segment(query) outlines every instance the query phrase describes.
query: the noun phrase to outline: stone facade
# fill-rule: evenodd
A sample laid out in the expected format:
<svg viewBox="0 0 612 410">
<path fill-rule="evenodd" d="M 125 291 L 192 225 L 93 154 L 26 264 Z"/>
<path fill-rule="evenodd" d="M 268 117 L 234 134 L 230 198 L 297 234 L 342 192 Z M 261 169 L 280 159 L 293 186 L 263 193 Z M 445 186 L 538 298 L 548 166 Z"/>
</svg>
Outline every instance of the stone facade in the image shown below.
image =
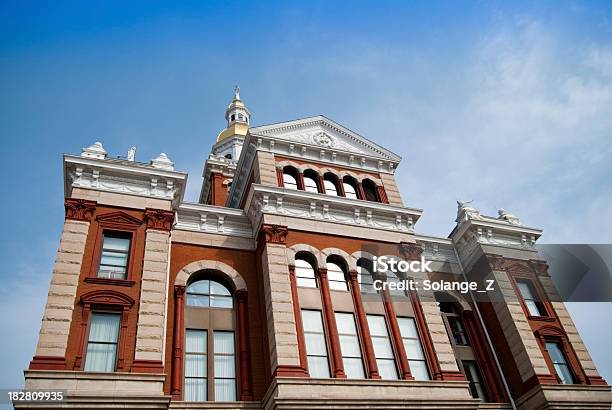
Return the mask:
<svg viewBox="0 0 612 410">
<path fill-rule="evenodd" d="M 505 212 L 497 218 L 484 216 L 469 203 L 459 203 L 457 224 L 447 239 L 421 235 L 414 231 L 422 210 L 405 206 L 393 175 L 401 158 L 350 130 L 322 116 L 250 128 L 250 114 L 237 92 L 225 115 L 229 126 L 221 132 L 206 163 L 199 204 L 184 201 L 186 174 L 176 171 L 165 153 L 148 163 L 108 158 L 100 142 L 84 149 L 82 156 L 65 155 L 66 217 L 34 358 L 25 372 L 26 390 L 63 390 L 67 399 L 46 407 L 67 408 L 251 409 L 339 409 L 452 408 L 456 409 L 611 408 L 612 394 L 596 368 L 563 303 L 558 300 L 546 266 L 533 247 L 542 231 L 522 225 L 516 217 Z M 484 299 L 448 292 L 457 311 L 445 310 L 437 292 L 362 292 L 363 258 L 377 254 L 419 260 L 421 255 L 432 262 L 433 272 L 416 275 L 416 279 L 454 278 L 493 279 L 498 288 Z M 235 401 L 187 401 L 186 328 L 200 322 L 209 329 L 231 329 L 235 336 Z M 85 371 L 91 314 L 99 311 L 120 314 L 115 371 L 103 373 Z M 232 310 L 206 311 L 206 319 L 188 312 L 190 284 L 203 277 L 224 284 L 232 296 Z M 103 277 L 99 273 L 104 235 L 110 232 L 131 240 L 125 277 Z M 316 378 L 308 354 L 310 339 L 302 318 L 303 310 L 320 310 L 324 347 L 331 378 Z M 346 334 L 333 315 L 353 315 L 365 378 L 355 380 L 344 363 Z M 383 317 L 396 378 L 382 372 L 380 341 L 374 344 L 370 320 Z M 574 383 L 563 385 L 547 354 L 545 341 L 556 340 L 565 353 Z M 543 317 L 532 317 L 516 285 L 526 279 L 545 297 Z M 420 358 L 405 346 L 399 319 L 413 321 Z M 461 346 L 448 324 L 456 317 L 462 320 L 470 343 Z M 309 262 L 315 287 L 304 286 L 305 274 L 299 261 Z M 480 394 L 467 366 L 466 359 L 480 369 Z M 342 269 L 345 285 L 333 274 L 334 265 Z M 423 361 L 424 374 L 410 368 Z M 36 405 L 18 402 L 14 408 L 32 408 Z"/>
</svg>

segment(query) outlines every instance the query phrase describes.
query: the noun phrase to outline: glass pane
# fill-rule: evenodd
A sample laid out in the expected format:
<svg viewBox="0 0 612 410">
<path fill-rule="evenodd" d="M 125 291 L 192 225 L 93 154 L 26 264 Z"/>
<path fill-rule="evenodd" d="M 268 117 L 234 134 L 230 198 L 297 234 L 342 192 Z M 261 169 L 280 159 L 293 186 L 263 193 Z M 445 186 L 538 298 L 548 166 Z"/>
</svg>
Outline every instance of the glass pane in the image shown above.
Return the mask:
<svg viewBox="0 0 612 410">
<path fill-rule="evenodd" d="M 302 320 L 305 333 L 306 332 L 318 332 L 323 333 L 323 328 L 321 312 L 312 310 L 302 310 Z"/>
<path fill-rule="evenodd" d="M 315 276 L 314 270 L 310 263 L 304 260 L 300 259 L 296 259 L 295 262 L 295 270 L 296 276 L 300 277 L 309 278 L 314 278 Z"/>
<path fill-rule="evenodd" d="M 413 318 L 398 317 L 397 319 L 400 330 L 400 335 L 401 333 L 402 338 L 419 338 L 415 322 Z"/>
<path fill-rule="evenodd" d="M 89 342 L 87 348 L 84 370 L 86 371 L 99 372 L 114 372 L 116 359 L 116 344 L 102 344 Z"/>
<path fill-rule="evenodd" d="M 419 339 L 404 339 L 404 345 L 408 359 L 419 359 L 423 360 L 424 356 Z"/>
<path fill-rule="evenodd" d="M 318 193 L 318 189 L 317 184 L 314 179 L 305 176 L 304 179 L 305 191 L 309 192 Z"/>
<path fill-rule="evenodd" d="M 125 278 L 126 271 L 126 267 L 119 267 L 103 265 L 100 265 L 98 273 L 98 277 L 102 278 L 121 279 Z"/>
<path fill-rule="evenodd" d="M 345 334 L 356 335 L 357 333 L 353 314 L 349 313 L 335 313 L 335 317 L 337 326 L 338 334 Z"/>
<path fill-rule="evenodd" d="M 119 331 L 120 319 L 120 315 L 116 314 L 93 313 L 91 317 L 90 323 L 89 342 L 104 342 L 117 343 Z"/>
<path fill-rule="evenodd" d="M 308 363 L 308 367 L 309 373 L 311 378 L 330 378 L 330 373 L 328 364 L 327 357 L 313 356 L 308 356 L 307 359 Z"/>
<path fill-rule="evenodd" d="M 231 294 L 229 290 L 223 285 L 217 282 L 211 280 L 210 283 L 210 294 L 213 295 L 219 295 L 230 296 Z"/>
<path fill-rule="evenodd" d="M 347 291 L 348 289 L 347 285 L 345 281 L 329 281 L 329 285 L 330 289 L 335 290 Z"/>
<path fill-rule="evenodd" d="M 530 315 L 535 316 L 542 316 L 538 304 L 533 300 L 525 300 L 525 303 L 528 309 Z"/>
<path fill-rule="evenodd" d="M 525 282 L 518 282 L 517 285 L 519 289 L 521 294 L 525 300 L 533 300 L 534 298 L 531 291 L 530 286 Z"/>
<path fill-rule="evenodd" d="M 390 343 L 388 338 L 378 337 L 373 337 L 372 339 L 375 355 L 378 358 L 393 358 L 393 351 Z"/>
<path fill-rule="evenodd" d="M 214 331 L 214 354 L 220 353 L 233 354 L 234 352 L 234 332 Z"/>
<path fill-rule="evenodd" d="M 207 331 L 203 330 L 195 330 L 187 329 L 185 334 L 186 336 L 186 342 L 185 346 L 186 352 L 191 353 L 207 353 Z"/>
<path fill-rule="evenodd" d="M 365 375 L 362 360 L 361 358 L 348 358 L 344 357 L 343 360 L 344 370 L 347 378 L 356 379 L 364 379 Z"/>
<path fill-rule="evenodd" d="M 185 354 L 185 377 L 207 377 L 207 355 L 203 354 Z"/>
<path fill-rule="evenodd" d="M 206 379 L 197 379 L 185 378 L 185 401 L 207 401 L 207 392 Z"/>
<path fill-rule="evenodd" d="M 187 293 L 193 293 L 208 294 L 210 293 L 209 280 L 200 280 L 190 284 L 187 288 Z"/>
<path fill-rule="evenodd" d="M 122 238 L 104 235 L 103 248 L 104 249 L 128 252 L 129 251 L 130 243 L 130 239 L 126 238 Z"/>
<path fill-rule="evenodd" d="M 215 401 L 236 401 L 236 381 L 233 379 L 215 379 L 214 383 L 215 387 Z"/>
<path fill-rule="evenodd" d="M 284 187 L 285 187 L 289 189 L 297 189 L 297 182 L 295 178 L 291 175 L 286 173 L 283 174 Z"/>
<path fill-rule="evenodd" d="M 360 344 L 359 346 L 358 336 L 341 335 L 339 336 L 340 342 L 341 352 L 344 357 L 361 357 Z"/>
<path fill-rule="evenodd" d="M 415 361 L 409 360 L 409 364 L 412 375 L 416 380 L 430 380 L 429 374 L 427 368 L 425 361 Z"/>
<path fill-rule="evenodd" d="M 394 360 L 382 359 L 378 359 L 376 360 L 379 372 L 382 379 L 393 380 L 398 379 L 398 376 Z"/>
<path fill-rule="evenodd" d="M 214 296 L 210 296 L 210 303 L 211 307 L 228 308 L 232 308 L 233 304 L 233 300 L 232 297 L 224 296 L 216 296 L 212 295 Z"/>
<path fill-rule="evenodd" d="M 106 265 L 123 267 L 127 266 L 128 256 L 127 254 L 118 253 L 114 252 L 104 251 L 101 257 L 100 265 Z"/>
<path fill-rule="evenodd" d="M 549 342 L 546 343 L 546 348 L 550 356 L 553 363 L 557 363 L 566 364 L 565 358 L 562 352 L 557 343 Z"/>
<path fill-rule="evenodd" d="M 305 333 L 305 338 L 306 348 L 307 354 L 311 355 L 315 355 L 326 356 L 327 354 L 326 346 L 325 341 L 323 334 L 317 333 Z"/>
<path fill-rule="evenodd" d="M 214 372 L 215 377 L 231 378 L 235 378 L 235 360 L 233 355 L 224 356 L 215 355 L 214 362 Z"/>
<path fill-rule="evenodd" d="M 200 307 L 209 307 L 210 303 L 209 296 L 200 295 L 188 294 L 187 295 L 187 305 L 189 306 Z"/>
<path fill-rule="evenodd" d="M 573 378 L 571 373 L 567 365 L 563 364 L 554 364 L 554 367 L 558 376 L 563 384 L 573 384 Z"/>
<path fill-rule="evenodd" d="M 297 277 L 296 280 L 296 285 L 300 287 L 316 288 L 317 287 L 315 279 L 310 279 Z"/>
<path fill-rule="evenodd" d="M 348 198 L 357 199 L 356 191 L 354 187 L 351 184 L 344 182 L 343 185 L 345 193 L 345 196 Z"/>
<path fill-rule="evenodd" d="M 331 181 L 326 179 L 325 181 L 324 179 L 324 185 L 326 192 L 326 194 L 334 196 L 338 196 L 337 191 L 335 184 Z"/>
<path fill-rule="evenodd" d="M 385 320 L 383 316 L 373 315 L 368 315 L 367 318 L 368 323 L 370 332 L 372 336 L 383 336 L 388 337 L 387 330 Z"/>
</svg>

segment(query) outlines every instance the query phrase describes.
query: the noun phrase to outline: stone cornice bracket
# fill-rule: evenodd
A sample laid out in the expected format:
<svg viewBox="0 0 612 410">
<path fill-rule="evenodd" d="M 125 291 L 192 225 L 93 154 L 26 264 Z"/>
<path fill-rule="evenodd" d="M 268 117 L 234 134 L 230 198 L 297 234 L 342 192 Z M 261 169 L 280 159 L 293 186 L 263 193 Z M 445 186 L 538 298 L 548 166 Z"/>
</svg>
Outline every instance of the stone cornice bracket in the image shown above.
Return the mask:
<svg viewBox="0 0 612 410">
<path fill-rule="evenodd" d="M 486 254 L 485 257 L 488 264 L 493 271 L 504 271 L 505 269 L 505 261 L 503 257 L 499 255 L 491 254 Z"/>
<path fill-rule="evenodd" d="M 170 211 L 157 209 L 147 208 L 145 212 L 145 216 L 147 227 L 147 229 L 154 229 L 167 231 L 171 230 L 174 219 L 174 212 Z"/>
<path fill-rule="evenodd" d="M 65 215 L 66 219 L 69 219 L 81 221 L 90 222 L 97 206 L 97 202 L 88 200 L 81 199 L 65 198 Z"/>
<path fill-rule="evenodd" d="M 534 269 L 539 276 L 549 276 L 549 266 L 546 261 L 541 260 L 533 259 L 529 261 L 530 266 Z"/>
<path fill-rule="evenodd" d="M 261 226 L 260 234 L 260 238 L 264 239 L 266 243 L 277 244 L 285 245 L 288 232 L 288 228 L 284 226 L 278 225 L 269 224 L 265 224 Z"/>
<path fill-rule="evenodd" d="M 406 259 L 409 260 L 419 260 L 423 252 L 423 248 L 420 244 L 416 243 L 401 242 L 400 245 Z"/>
</svg>

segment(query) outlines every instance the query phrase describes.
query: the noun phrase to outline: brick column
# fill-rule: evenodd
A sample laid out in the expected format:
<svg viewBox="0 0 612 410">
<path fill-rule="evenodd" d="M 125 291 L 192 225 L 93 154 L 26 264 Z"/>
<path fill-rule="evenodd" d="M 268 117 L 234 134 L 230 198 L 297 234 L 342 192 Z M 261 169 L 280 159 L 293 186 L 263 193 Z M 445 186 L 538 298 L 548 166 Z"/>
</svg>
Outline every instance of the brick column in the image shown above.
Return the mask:
<svg viewBox="0 0 612 410">
<path fill-rule="evenodd" d="M 370 379 L 380 379 L 373 346 L 366 315 L 361 296 L 361 290 L 358 281 L 358 272 L 353 270 L 349 271 L 349 285 L 355 308 L 358 327 L 361 338 L 361 342 L 364 349 L 365 360 L 368 376 Z"/>
<path fill-rule="evenodd" d="M 171 380 L 171 392 L 173 400 L 180 400 L 182 396 L 182 370 L 184 335 L 184 298 L 186 287 L 177 285 L 175 287 L 174 319 L 173 338 L 172 365 Z"/>
<path fill-rule="evenodd" d="M 163 372 L 164 328 L 166 321 L 166 300 L 170 237 L 170 231 L 174 217 L 174 212 L 155 209 L 147 209 L 145 213 L 147 228 L 146 234 L 139 311 L 137 327 L 135 359 L 132 365 L 132 372 L 140 372 L 159 373 Z"/>
<path fill-rule="evenodd" d="M 85 246 L 91 221 L 97 204 L 93 201 L 67 198 L 65 202 L 65 222 L 56 258 L 41 326 L 35 355 L 29 365 L 29 369 L 54 370 L 62 370 L 66 368 L 65 356 L 74 307 Z"/>
<path fill-rule="evenodd" d="M 258 247 L 261 247 L 262 274 L 270 359 L 272 372 L 274 377 L 307 377 L 305 370 L 301 367 L 295 318 L 292 298 L 285 243 L 288 230 L 284 226 L 264 224 L 260 231 Z"/>
<path fill-rule="evenodd" d="M 247 294 L 247 290 L 238 290 L 236 293 L 237 308 L 238 347 L 240 368 L 240 401 L 248 401 L 253 400 L 251 384 L 250 347 L 249 349 L 249 334 L 248 330 L 249 326 L 248 319 Z"/>
<path fill-rule="evenodd" d="M 391 337 L 397 353 L 400 370 L 400 378 L 406 380 L 413 380 L 410 370 L 406 352 L 404 347 L 402 338 L 389 290 L 386 288 L 382 290 L 383 303 L 391 333 Z"/>
<path fill-rule="evenodd" d="M 323 311 L 325 323 L 327 329 L 333 368 L 333 376 L 336 378 L 347 378 L 343 368 L 342 356 L 340 347 L 340 343 L 331 296 L 327 274 L 327 269 L 323 268 L 318 269 L 319 284 L 322 300 Z"/>
</svg>

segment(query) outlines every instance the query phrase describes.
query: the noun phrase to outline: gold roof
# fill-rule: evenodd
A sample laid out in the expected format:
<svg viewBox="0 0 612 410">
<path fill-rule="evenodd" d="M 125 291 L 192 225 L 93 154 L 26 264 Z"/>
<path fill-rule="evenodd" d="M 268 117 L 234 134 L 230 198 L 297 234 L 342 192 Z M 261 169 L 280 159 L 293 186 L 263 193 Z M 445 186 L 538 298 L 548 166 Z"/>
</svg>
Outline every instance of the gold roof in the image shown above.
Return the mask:
<svg viewBox="0 0 612 410">
<path fill-rule="evenodd" d="M 248 129 L 248 124 L 242 123 L 235 123 L 220 132 L 218 136 L 216 141 L 217 143 L 223 140 L 234 136 L 238 136 L 245 137 L 247 133 Z"/>
</svg>

